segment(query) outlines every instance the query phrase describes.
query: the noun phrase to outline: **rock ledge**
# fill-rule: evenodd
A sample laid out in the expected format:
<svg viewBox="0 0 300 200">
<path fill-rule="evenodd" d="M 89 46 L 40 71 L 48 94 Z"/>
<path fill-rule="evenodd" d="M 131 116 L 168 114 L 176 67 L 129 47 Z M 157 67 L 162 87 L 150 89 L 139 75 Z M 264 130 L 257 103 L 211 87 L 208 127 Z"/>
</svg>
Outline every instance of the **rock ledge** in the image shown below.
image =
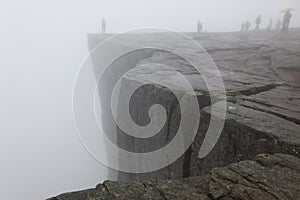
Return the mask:
<svg viewBox="0 0 300 200">
<path fill-rule="evenodd" d="M 238 163 L 231 164 L 225 167 L 215 168 L 210 171 L 207 175 L 177 180 L 150 180 L 143 182 L 127 182 L 129 183 L 120 182 L 106 181 L 102 184 L 97 185 L 96 188 L 82 191 L 63 194 L 48 200 L 112 200 L 116 199 L 125 200 L 129 199 L 132 200 L 159 200 L 186 199 L 190 200 L 229 199 L 253 199 L 257 200 L 290 199 L 299 199 L 300 195 L 300 159 L 291 155 L 283 154 L 276 154 L 272 155 L 266 154 L 258 154 L 254 160 L 242 161 Z"/>
</svg>

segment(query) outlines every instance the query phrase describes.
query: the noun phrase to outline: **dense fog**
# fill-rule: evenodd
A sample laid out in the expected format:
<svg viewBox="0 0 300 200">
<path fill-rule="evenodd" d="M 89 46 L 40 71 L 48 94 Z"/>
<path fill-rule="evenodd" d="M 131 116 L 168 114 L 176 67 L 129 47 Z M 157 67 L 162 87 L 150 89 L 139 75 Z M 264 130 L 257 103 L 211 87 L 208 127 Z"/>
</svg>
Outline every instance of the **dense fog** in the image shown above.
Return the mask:
<svg viewBox="0 0 300 200">
<path fill-rule="evenodd" d="M 211 32 L 230 31 L 239 31 L 242 22 L 248 20 L 254 25 L 255 18 L 260 14 L 262 15 L 262 27 L 266 27 L 272 17 L 274 24 L 283 15 L 279 12 L 286 8 L 295 8 L 291 22 L 291 26 L 296 27 L 300 26 L 300 5 L 299 0 L 178 0 L 153 0 L 149 1 L 133 0 L 87 0 L 55 0 L 49 1 L 29 0 L 25 1 L 11 0 L 1 2 L 0 11 L 1 34 L 0 41 L 0 133 L 0 199 L 29 199 L 34 200 L 43 199 L 64 192 L 93 187 L 107 178 L 107 170 L 102 164 L 93 159 L 82 145 L 76 132 L 72 110 L 72 94 L 74 82 L 81 63 L 88 56 L 87 39 L 87 34 L 101 32 L 101 20 L 105 18 L 107 25 L 107 32 L 116 33 L 142 27 L 155 27 L 166 28 L 184 32 L 196 32 L 197 21 L 201 20 L 205 31 Z"/>
</svg>

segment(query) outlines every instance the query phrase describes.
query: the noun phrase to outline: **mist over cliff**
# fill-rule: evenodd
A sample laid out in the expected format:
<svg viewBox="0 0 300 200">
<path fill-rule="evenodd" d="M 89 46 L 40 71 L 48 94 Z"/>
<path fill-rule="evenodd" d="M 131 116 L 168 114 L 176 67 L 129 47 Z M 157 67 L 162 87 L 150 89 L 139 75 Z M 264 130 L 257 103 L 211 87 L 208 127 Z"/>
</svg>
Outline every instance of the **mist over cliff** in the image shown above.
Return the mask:
<svg viewBox="0 0 300 200">
<path fill-rule="evenodd" d="M 102 30 L 100 24 L 103 17 L 107 20 L 107 33 L 117 33 L 142 27 L 159 27 L 166 28 L 181 32 L 196 32 L 197 21 L 201 20 L 205 31 L 212 32 L 239 31 L 242 21 L 250 20 L 253 28 L 255 18 L 261 13 L 263 21 L 261 26 L 265 28 L 268 24 L 271 17 L 275 23 L 282 15 L 279 11 L 290 6 L 296 9 L 291 20 L 291 27 L 300 27 L 300 6 L 298 0 L 249 0 L 245 1 L 235 0 L 220 1 L 216 0 L 182 0 L 178 1 L 168 0 L 160 1 L 156 0 L 150 1 L 131 0 L 127 1 L 115 0 L 110 1 L 100 0 L 83 1 L 60 0 L 46 1 L 30 0 L 26 1 L 12 0 L 1 3 L 0 12 L 1 33 L 0 42 L 0 90 L 1 94 L 0 103 L 0 155 L 1 159 L 0 176 L 0 199 L 43 199 L 67 191 L 78 190 L 91 187 L 108 178 L 107 168 L 91 157 L 82 145 L 78 136 L 73 119 L 72 102 L 72 95 L 74 82 L 81 64 L 89 54 L 87 35 L 91 33 L 98 33 Z M 264 63 L 269 61 L 262 58 Z M 91 71 L 91 78 L 95 74 Z"/>
</svg>

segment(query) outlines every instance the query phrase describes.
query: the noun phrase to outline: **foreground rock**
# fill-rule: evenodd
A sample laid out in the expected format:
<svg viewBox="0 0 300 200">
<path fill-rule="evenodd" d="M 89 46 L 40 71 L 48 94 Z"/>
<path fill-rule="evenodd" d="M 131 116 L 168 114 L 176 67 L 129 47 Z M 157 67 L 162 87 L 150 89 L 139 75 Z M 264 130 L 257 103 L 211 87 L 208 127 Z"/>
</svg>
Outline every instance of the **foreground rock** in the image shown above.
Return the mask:
<svg viewBox="0 0 300 200">
<path fill-rule="evenodd" d="M 283 154 L 277 154 L 273 155 L 265 154 L 261 154 L 256 156 L 253 161 L 242 161 L 238 163 L 231 164 L 226 167 L 215 168 L 206 175 L 202 176 L 188 178 L 180 180 L 150 180 L 143 182 L 136 182 L 126 183 L 107 181 L 93 189 L 59 195 L 48 200 L 112 200 L 116 199 L 147 200 L 177 200 L 187 199 L 191 200 L 228 199 L 252 199 L 259 200 L 288 199 L 294 200 L 300 198 L 300 159 L 291 155 Z"/>
</svg>

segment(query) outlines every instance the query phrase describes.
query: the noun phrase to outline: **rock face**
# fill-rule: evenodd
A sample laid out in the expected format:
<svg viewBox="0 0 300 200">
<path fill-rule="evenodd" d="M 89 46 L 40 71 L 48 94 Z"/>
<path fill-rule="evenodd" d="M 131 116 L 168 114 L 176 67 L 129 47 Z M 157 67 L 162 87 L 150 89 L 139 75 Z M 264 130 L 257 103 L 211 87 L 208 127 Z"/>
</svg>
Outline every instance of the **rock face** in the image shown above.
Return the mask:
<svg viewBox="0 0 300 200">
<path fill-rule="evenodd" d="M 220 138 L 214 149 L 210 153 L 207 157 L 200 159 L 197 156 L 204 135 L 198 134 L 195 141 L 192 145 L 191 164 L 190 172 L 192 176 L 204 174 L 209 171 L 212 167 L 228 165 L 228 164 L 242 160 L 253 159 L 258 153 L 267 153 L 272 154 L 280 152 L 283 153 L 287 153 L 299 157 L 300 148 L 299 147 L 300 142 L 299 125 L 268 113 L 260 111 L 237 104 L 232 103 L 228 103 L 227 115 L 225 125 Z M 202 110 L 203 120 L 199 128 L 205 132 L 211 115 L 209 107 Z"/>
<path fill-rule="evenodd" d="M 300 173 L 299 169 L 300 163 L 300 159 L 291 155 L 283 154 L 277 154 L 273 155 L 265 154 L 259 154 L 251 161 L 242 161 L 238 163 L 234 163 L 224 167 L 213 169 L 206 175 L 178 180 L 149 180 L 142 182 L 133 182 L 127 183 L 107 181 L 93 189 L 59 195 L 48 200 L 112 200 L 116 199 L 133 200 L 160 200 L 187 199 L 191 200 L 230 199 L 253 199 L 257 200 L 290 199 L 290 200 L 299 199 L 300 195 Z"/>
<path fill-rule="evenodd" d="M 117 61 L 112 63 L 106 75 L 100 82 L 99 93 L 101 100 L 103 128 L 107 133 L 116 132 L 116 135 L 107 135 L 111 140 L 120 147 L 129 151 L 138 152 L 146 152 L 153 151 L 170 142 L 176 133 L 181 117 L 179 103 L 176 95 L 190 95 L 190 91 L 179 82 L 173 79 L 174 72 L 149 64 L 147 69 L 139 67 L 151 63 L 158 63 L 171 66 L 183 75 L 192 85 L 201 110 L 200 121 L 196 137 L 187 151 L 177 160 L 165 168 L 149 173 L 135 174 L 111 170 L 109 179 L 123 181 L 119 182 L 107 181 L 93 189 L 59 195 L 50 200 L 63 200 L 160 199 L 164 200 L 179 199 L 265 199 L 300 199 L 300 161 L 299 157 L 300 147 L 300 29 L 292 29 L 286 38 L 280 38 L 277 31 L 264 31 L 241 33 L 217 33 L 187 34 L 203 46 L 216 64 L 221 73 L 226 88 L 227 100 L 226 118 L 223 130 L 217 143 L 211 152 L 201 160 L 198 155 L 212 117 L 218 119 L 218 115 L 212 114 L 212 107 L 220 111 L 218 96 L 210 94 L 204 81 L 189 62 L 167 51 L 145 49 L 120 57 Z M 160 104 L 165 108 L 167 117 L 166 123 L 158 134 L 146 140 L 130 136 L 117 127 L 113 121 L 110 100 L 114 85 L 122 75 L 114 73 L 114 69 L 122 68 L 123 65 L 137 67 L 121 78 L 121 91 L 127 91 L 122 89 L 136 83 L 147 83 L 150 79 L 158 82 L 162 80 L 168 83 L 169 88 L 158 85 L 145 85 L 137 90 L 132 97 L 129 105 L 131 117 L 138 125 L 145 126 L 150 120 L 148 113 L 150 106 L 155 103 Z M 167 33 L 128 35 L 116 43 L 121 46 L 131 45 L 131 41 L 140 44 L 145 40 L 150 40 L 155 43 L 159 43 L 169 48 L 188 53 L 188 58 L 196 62 L 204 62 L 200 59 L 203 52 L 186 45 L 187 41 L 173 38 Z M 89 39 L 89 45 L 90 51 L 108 35 L 90 34 Z M 96 54 L 92 54 L 92 61 L 96 75 L 100 61 Z M 213 74 L 210 78 L 214 80 Z"/>
<path fill-rule="evenodd" d="M 139 181 L 151 178 L 170 179 L 175 179 L 207 174 L 214 167 L 226 166 L 231 163 L 254 158 L 258 153 L 286 153 L 299 158 L 300 144 L 300 29 L 292 29 L 286 38 L 280 38 L 276 31 L 265 31 L 242 33 L 187 34 L 203 46 L 215 62 L 222 75 L 227 95 L 227 115 L 224 128 L 216 146 L 205 158 L 199 159 L 198 154 L 211 119 L 211 106 L 218 106 L 210 104 L 219 97 L 210 95 L 204 81 L 189 62 L 169 52 L 154 50 L 142 50 L 133 54 L 129 54 L 111 65 L 113 69 L 126 65 L 141 66 L 148 63 L 158 63 L 171 66 L 183 75 L 192 85 L 196 94 L 201 112 L 201 118 L 196 138 L 185 154 L 169 166 L 154 172 L 142 174 L 136 174 L 112 171 L 111 179 L 117 179 L 123 181 Z M 147 110 L 154 102 L 163 105 L 166 110 L 167 118 L 165 125 L 159 134 L 147 141 L 129 136 L 117 127 L 113 121 L 110 109 L 110 92 L 113 88 L 112 79 L 116 82 L 119 77 L 109 72 L 102 82 L 102 86 L 99 90 L 104 116 L 103 127 L 108 133 L 117 130 L 116 138 L 111 138 L 116 144 L 124 149 L 135 152 L 146 152 L 155 150 L 171 141 L 175 134 L 181 117 L 178 101 L 173 94 L 178 93 L 185 95 L 190 94 L 180 83 L 172 80 L 173 73 L 165 69 L 160 69 L 150 64 L 147 70 L 138 68 L 126 74 L 122 80 L 122 87 L 126 87 L 135 82 L 145 83 L 149 80 L 149 76 L 154 74 L 157 81 L 164 80 L 168 81 L 169 88 L 153 85 L 141 89 L 136 92 L 131 102 L 131 116 L 137 124 L 146 125 L 149 121 Z M 194 62 L 201 62 L 200 58 L 202 53 L 185 45 L 187 41 L 169 37 L 168 33 L 128 35 L 123 39 L 119 41 L 119 46 L 130 45 L 128 41 L 142 44 L 143 40 L 148 40 L 165 45 L 171 50 L 175 49 L 186 52 Z M 104 39 L 104 35 L 90 34 L 89 39 L 89 46 L 91 50 Z M 101 62 L 94 53 L 92 59 L 95 70 L 97 72 L 97 63 Z"/>
</svg>

